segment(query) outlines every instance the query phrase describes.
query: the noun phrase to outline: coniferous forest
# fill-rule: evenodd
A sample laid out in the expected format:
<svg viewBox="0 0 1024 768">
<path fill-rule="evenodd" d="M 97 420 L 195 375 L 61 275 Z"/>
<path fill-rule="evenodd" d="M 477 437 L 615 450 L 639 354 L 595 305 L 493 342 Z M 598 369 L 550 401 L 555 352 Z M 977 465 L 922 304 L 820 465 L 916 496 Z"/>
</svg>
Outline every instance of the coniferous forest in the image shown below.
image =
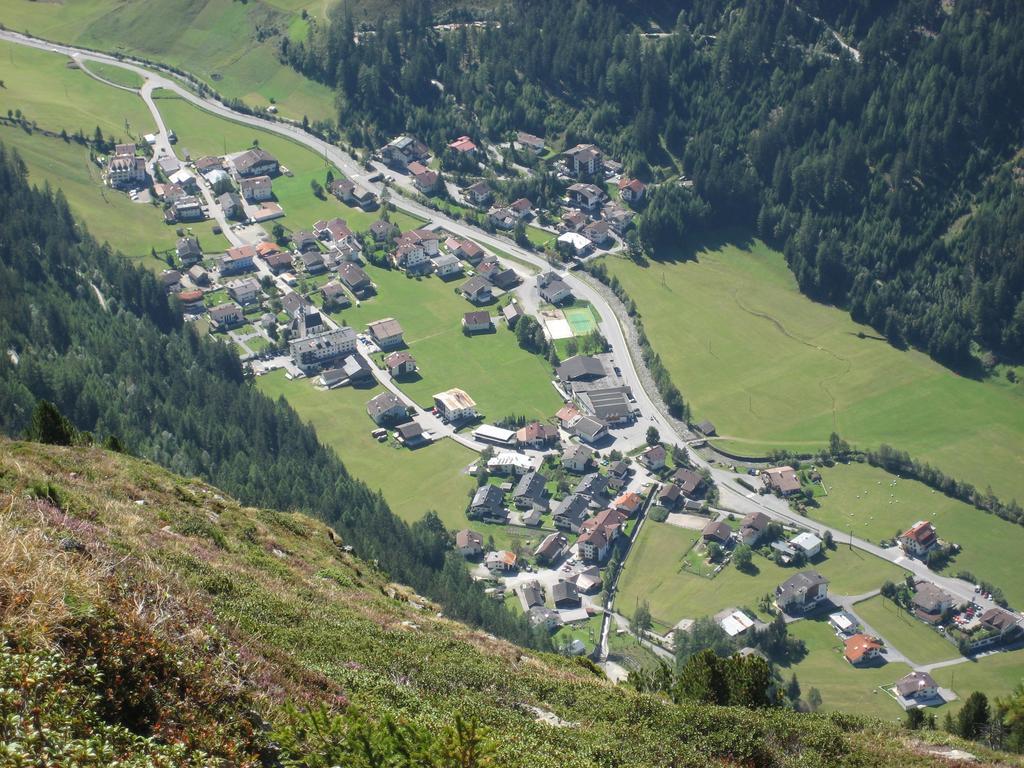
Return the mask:
<svg viewBox="0 0 1024 768">
<path fill-rule="evenodd" d="M 229 345 L 203 337 L 184 324 L 152 274 L 98 244 L 77 225 L 61 192 L 30 187 L 21 160 L 0 145 L 0 307 L 0 432 L 18 438 L 29 428 L 37 401 L 50 401 L 74 426 L 99 441 L 113 437 L 131 453 L 151 460 L 185 476 L 199 476 L 239 497 L 246 504 L 310 513 L 335 528 L 360 557 L 377 563 L 389 576 L 444 604 L 447 614 L 522 644 L 545 647 L 546 640 L 533 633 L 524 620 L 486 597 L 451 550 L 449 535 L 433 512 L 411 526 L 394 516 L 381 496 L 350 476 L 337 456 L 318 442 L 315 432 L 282 400 L 275 402 L 260 394 L 244 376 L 236 354 Z"/>
<path fill-rule="evenodd" d="M 721 0 L 645 4 L 623 0 L 536 1 L 502 5 L 490 26 L 432 30 L 429 2 L 407 2 L 395 16 L 358 33 L 346 4 L 338 4 L 328 23 L 313 24 L 306 42 L 281 41 L 281 57 L 296 69 L 336 88 L 340 126 L 356 146 L 378 146 L 399 131 L 412 131 L 437 150 L 459 133 L 500 141 L 518 129 L 537 133 L 556 143 L 595 142 L 639 177 L 661 183 L 640 223 L 640 236 L 655 258 L 678 257 L 668 244 L 698 245 L 706 234 L 740 224 L 783 250 L 803 292 L 817 300 L 843 306 L 898 345 L 913 344 L 950 366 L 967 367 L 977 346 L 1016 361 L 1024 355 L 1024 173 L 1019 154 L 1024 136 L 1024 6 L 1013 0 L 862 0 L 847 3 Z M 649 14 L 657 15 L 662 33 L 642 35 Z M 682 174 L 693 180 L 692 190 L 681 190 L 672 183 Z"/>
</svg>

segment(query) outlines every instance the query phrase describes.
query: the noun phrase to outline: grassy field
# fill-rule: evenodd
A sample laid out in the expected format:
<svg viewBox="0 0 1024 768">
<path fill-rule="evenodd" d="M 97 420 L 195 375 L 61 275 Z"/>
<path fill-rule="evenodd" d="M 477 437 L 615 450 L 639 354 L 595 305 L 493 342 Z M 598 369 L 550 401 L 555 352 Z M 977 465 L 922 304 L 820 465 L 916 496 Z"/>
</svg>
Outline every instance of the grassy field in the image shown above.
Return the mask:
<svg viewBox="0 0 1024 768">
<path fill-rule="evenodd" d="M 616 604 L 621 612 L 631 615 L 637 601 L 645 599 L 649 602 L 653 618 L 662 628 L 671 627 L 682 619 L 710 616 L 727 607 L 745 607 L 757 611 L 758 600 L 795 572 L 758 556 L 754 558 L 755 572 L 744 573 L 729 565 L 713 580 L 681 570 L 683 555 L 700 532 L 647 520 L 620 579 Z M 858 551 L 840 546 L 825 558 L 810 565 L 829 580 L 829 591 L 834 594 L 860 594 L 879 587 L 886 580 L 900 580 L 904 572 L 900 568 Z"/>
<path fill-rule="evenodd" d="M 367 272 L 378 287 L 378 295 L 335 315 L 336 319 L 362 331 L 369 322 L 389 316 L 397 318 L 403 327 L 405 341 L 418 363 L 420 379 L 399 384 L 420 405 L 432 404 L 432 394 L 457 386 L 466 390 L 486 417 L 497 418 L 518 414 L 534 418 L 549 418 L 560 406 L 561 401 L 550 382 L 551 375 L 545 361 L 518 348 L 514 335 L 498 322 L 496 333 L 464 337 L 461 328 L 462 314 L 473 307 L 453 292 L 462 280 L 444 282 L 436 277 L 409 279 L 402 272 L 380 269 L 367 264 Z"/>
<path fill-rule="evenodd" d="M 779 668 L 785 681 L 795 672 L 801 686 L 802 697 L 806 700 L 811 688 L 818 688 L 822 698 L 821 710 L 832 710 L 884 719 L 897 719 L 902 717 L 902 708 L 878 686 L 889 686 L 912 670 L 907 665 L 899 663 L 860 669 L 851 666 L 842 655 L 842 646 L 827 621 L 803 620 L 790 625 L 790 634 L 805 641 L 808 651 L 807 656 L 794 666 Z"/>
<path fill-rule="evenodd" d="M 1016 650 L 1011 652 L 994 654 L 953 666 L 936 669 L 930 673 L 939 685 L 953 689 L 958 695 L 959 699 L 943 708 L 958 711 L 964 700 L 974 691 L 984 691 L 991 702 L 993 698 L 1009 696 L 1017 685 L 1024 683 L 1024 650 Z"/>
<path fill-rule="evenodd" d="M 365 402 L 383 390 L 379 386 L 369 389 L 341 388 L 329 391 L 316 390 L 311 380 L 286 380 L 282 369 L 257 378 L 257 386 L 270 397 L 284 396 L 301 417 L 313 423 L 321 441 L 335 449 L 349 470 L 372 488 L 381 489 L 394 512 L 410 522 L 417 519 L 432 508 L 450 528 L 458 528 L 465 524 L 464 510 L 468 502 L 468 493 L 475 485 L 473 479 L 462 472 L 475 455 L 449 439 L 416 451 L 395 448 L 388 444 L 379 443 L 369 435 L 376 426 L 365 412 Z"/>
<path fill-rule="evenodd" d="M 331 119 L 335 116 L 331 89 L 307 79 L 278 61 L 273 32 L 290 33 L 293 22 L 305 8 L 314 16 L 322 16 L 326 5 L 322 0 L 291 2 L 280 0 L 237 2 L 230 0 L 144 0 L 127 4 L 117 0 L 77 0 L 73 2 L 32 2 L 28 0 L 9 0 L 0 7 L 0 22 L 13 29 L 64 42 L 159 60 L 189 71 L 227 97 L 242 99 L 253 107 L 265 107 L 275 102 L 282 115 L 298 119 L 308 115 L 310 120 Z"/>
<path fill-rule="evenodd" d="M 89 160 L 88 150 L 78 145 L 39 135 L 28 135 L 18 128 L 0 127 L 0 141 L 17 150 L 26 163 L 32 183 L 41 185 L 45 182 L 62 190 L 76 216 L 84 221 L 92 235 L 100 242 L 106 242 L 132 259 L 156 271 L 168 268 L 165 260 L 152 258 L 150 248 L 156 248 L 158 252 L 174 247 L 177 238 L 174 228 L 164 223 L 160 210 L 148 204 L 134 203 L 126 195 L 103 187 L 99 168 Z M 205 250 L 211 252 L 228 247 L 224 236 L 213 235 L 210 221 L 191 226 Z"/>
<path fill-rule="evenodd" d="M 98 125 L 106 136 L 139 138 L 156 127 L 141 97 L 99 82 L 75 66 L 68 66 L 71 60 L 66 56 L 0 41 L 0 59 L 2 63 L 4 88 L 0 90 L 0 114 L 19 109 L 28 120 L 36 122 L 40 128 L 57 132 L 64 128 L 70 135 L 81 129 L 90 139 Z"/>
<path fill-rule="evenodd" d="M 1024 548 L 1024 527 L 1010 523 L 936 492 L 917 482 L 897 479 L 895 486 L 889 485 L 895 478 L 882 470 L 865 464 L 850 464 L 821 469 L 823 482 L 829 490 L 829 496 L 816 496 L 820 507 L 808 509 L 812 518 L 842 530 L 851 530 L 859 537 L 875 541 L 893 536 L 897 530 L 904 530 L 920 519 L 929 519 L 934 523 L 941 538 L 961 545 L 962 551 L 945 570 L 951 575 L 963 569 L 1000 587 L 1011 604 L 1019 608 L 1024 607 L 1024 580 L 1020 579 L 1016 566 Z"/>
<path fill-rule="evenodd" d="M 141 88 L 144 83 L 144 78 L 136 72 L 119 66 L 97 61 L 90 61 L 85 63 L 85 68 L 94 74 L 112 83 L 123 86 L 136 89 Z"/>
<path fill-rule="evenodd" d="M 905 610 L 897 611 L 897 607 L 890 601 L 880 596 L 856 604 L 854 608 L 857 615 L 879 633 L 889 643 L 918 665 L 928 664 L 955 658 L 960 655 L 956 646 L 939 636 L 937 632 L 921 622 Z"/>
<path fill-rule="evenodd" d="M 711 418 L 732 449 L 755 454 L 773 448 L 800 450 L 823 446 L 833 430 L 856 445 L 869 448 L 885 441 L 984 489 L 988 484 L 1002 497 L 1024 499 L 1024 452 L 1012 448 L 1024 444 L 1024 386 L 1000 378 L 982 382 L 960 377 L 915 351 L 896 351 L 867 327 L 854 323 L 844 311 L 813 302 L 800 294 L 781 254 L 756 241 L 744 248 L 728 245 L 698 253 L 695 261 L 655 262 L 644 268 L 614 256 L 604 260 L 640 307 L 648 335 L 698 419 Z"/>
</svg>

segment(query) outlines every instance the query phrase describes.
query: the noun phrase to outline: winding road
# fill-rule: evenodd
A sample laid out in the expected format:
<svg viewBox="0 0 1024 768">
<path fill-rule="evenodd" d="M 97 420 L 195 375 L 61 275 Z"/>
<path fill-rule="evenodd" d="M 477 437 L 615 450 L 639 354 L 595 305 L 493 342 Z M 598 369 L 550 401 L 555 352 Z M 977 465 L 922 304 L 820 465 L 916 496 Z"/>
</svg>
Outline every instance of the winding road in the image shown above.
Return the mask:
<svg viewBox="0 0 1024 768">
<path fill-rule="evenodd" d="M 41 40 L 8 30 L 0 30 L 0 40 L 67 55 L 77 61 L 95 61 L 116 65 L 135 72 L 145 79 L 139 93 L 152 113 L 160 132 L 157 147 L 173 154 L 166 129 L 152 96 L 154 89 L 164 89 L 217 116 L 289 138 L 330 161 L 354 182 L 378 195 L 383 191 L 384 185 L 369 180 L 378 170 L 368 172 L 353 157 L 336 146 L 306 132 L 298 125 L 237 112 L 212 98 L 199 96 L 180 85 L 177 80 L 137 61 Z M 761 496 L 742 487 L 738 482 L 743 476 L 710 464 L 689 450 L 694 465 L 709 469 L 720 490 L 720 505 L 741 515 L 759 511 L 778 521 L 810 530 L 819 535 L 829 532 L 839 546 L 847 545 L 895 564 L 917 576 L 934 582 L 960 599 L 974 601 L 987 607 L 993 604 L 975 593 L 973 583 L 934 574 L 924 563 L 907 557 L 898 549 L 881 547 L 794 513 L 786 502 L 773 496 Z M 686 446 L 695 436 L 677 429 L 677 423 L 659 408 L 660 399 L 647 391 L 638 372 L 640 351 L 629 344 L 626 334 L 610 304 L 589 281 L 569 271 L 564 278 L 576 296 L 593 304 L 600 316 L 599 329 L 610 345 L 625 382 L 630 386 L 642 415 L 639 419 L 640 432 L 653 425 L 667 441 Z M 507 265 L 521 272 L 523 263 L 542 271 L 551 269 L 546 260 L 506 239 L 495 236 L 429 208 L 403 194 L 401 187 L 390 185 L 388 189 L 393 204 L 401 210 L 432 222 L 459 237 L 470 238 L 490 249 L 506 253 L 516 261 Z M 446 434 L 450 432 L 439 423 L 428 423 L 428 428 Z M 383 384 L 407 401 L 391 381 Z M 225 234 L 231 237 L 230 228 L 221 223 Z"/>
</svg>

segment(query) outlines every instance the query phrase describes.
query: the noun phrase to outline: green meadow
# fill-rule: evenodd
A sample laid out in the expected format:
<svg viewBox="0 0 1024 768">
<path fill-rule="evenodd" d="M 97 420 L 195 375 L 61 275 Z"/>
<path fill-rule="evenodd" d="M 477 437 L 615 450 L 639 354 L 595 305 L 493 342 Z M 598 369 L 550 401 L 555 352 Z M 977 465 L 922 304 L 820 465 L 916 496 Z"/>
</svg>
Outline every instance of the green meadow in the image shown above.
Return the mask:
<svg viewBox="0 0 1024 768">
<path fill-rule="evenodd" d="M 843 656 L 843 645 L 835 635 L 826 617 L 819 619 L 805 619 L 789 625 L 790 634 L 804 641 L 808 650 L 807 655 L 799 662 L 779 670 L 784 680 L 788 680 L 795 673 L 801 686 L 802 698 L 806 701 L 811 688 L 817 688 L 822 698 L 821 709 L 884 719 L 901 719 L 904 711 L 882 687 L 889 687 L 912 670 L 903 663 L 890 663 L 875 667 L 856 668 L 849 664 Z"/>
<path fill-rule="evenodd" d="M 496 419 L 515 414 L 540 419 L 549 419 L 562 403 L 550 382 L 551 373 L 546 361 L 519 348 L 514 335 L 499 320 L 494 321 L 496 332 L 465 337 L 461 325 L 462 314 L 475 308 L 454 292 L 464 278 L 446 282 L 436 277 L 409 278 L 402 272 L 366 265 L 366 270 L 377 287 L 377 295 L 334 315 L 335 319 L 363 332 L 371 321 L 394 316 L 403 326 L 405 343 L 417 361 L 420 376 L 398 384 L 420 406 L 431 406 L 433 394 L 454 387 L 464 388 L 487 418 Z"/>
<path fill-rule="evenodd" d="M 919 519 L 932 520 L 941 539 L 959 544 L 963 548 L 944 572 L 951 575 L 963 569 L 1000 587 L 1011 604 L 1018 608 L 1024 607 L 1024 583 L 1015 567 L 1024 550 L 1024 528 L 934 491 L 918 482 L 898 479 L 880 469 L 856 463 L 821 469 L 822 480 L 829 494 L 815 496 L 819 506 L 808 508 L 809 517 L 839 529 L 853 532 L 857 537 L 877 542 L 908 528 Z"/>
<path fill-rule="evenodd" d="M 378 443 L 369 433 L 377 427 L 365 411 L 366 402 L 384 390 L 379 385 L 364 389 L 342 388 L 326 391 L 315 388 L 313 379 L 286 380 L 283 369 L 256 378 L 259 389 L 272 398 L 283 396 L 302 417 L 313 424 L 321 441 L 335 449 L 351 473 L 363 480 L 373 489 L 380 489 L 395 513 L 410 522 L 420 518 L 429 510 L 435 510 L 448 527 L 464 527 L 468 494 L 476 486 L 473 478 L 463 473 L 476 454 L 451 440 L 443 440 L 433 445 L 414 451 L 396 447 L 393 442 Z"/>
<path fill-rule="evenodd" d="M 119 66 L 98 61 L 86 61 L 83 66 L 90 72 L 114 84 L 135 89 L 141 88 L 144 83 L 143 76 L 132 70 Z"/>
<path fill-rule="evenodd" d="M 879 595 L 858 603 L 854 607 L 855 614 L 869 625 L 889 643 L 917 665 L 922 665 L 954 659 L 960 656 L 957 646 L 944 639 L 933 629 L 917 619 L 914 615 L 899 607 L 891 601 Z"/>
<path fill-rule="evenodd" d="M 955 374 L 916 351 L 897 351 L 868 327 L 853 322 L 845 311 L 813 302 L 801 294 L 781 254 L 754 240 L 749 246 L 726 245 L 697 253 L 693 261 L 653 262 L 643 268 L 616 256 L 604 260 L 639 306 L 649 338 L 698 418 L 714 421 L 724 445 L 739 452 L 758 454 L 774 449 L 809 450 L 824 446 L 834 430 L 853 444 L 866 448 L 888 443 L 984 489 L 989 484 L 1002 498 L 1024 498 L 1024 386 L 998 378 L 978 382 Z"/>
<path fill-rule="evenodd" d="M 72 2 L 34 2 L 30 0 L 9 0 L 0 7 L 0 20 L 6 27 L 63 42 L 156 60 L 187 70 L 228 98 L 240 98 L 253 107 L 266 107 L 275 102 L 282 115 L 297 119 L 307 116 L 312 120 L 334 118 L 334 100 L 330 89 L 307 79 L 278 61 L 273 34 L 281 32 L 289 35 L 302 10 L 321 17 L 327 8 L 322 0 L 295 2 L 280 0 L 237 2 L 230 0 L 143 0 L 131 3 L 114 0 L 76 0 Z"/>
<path fill-rule="evenodd" d="M 176 229 L 165 224 L 160 210 L 150 204 L 133 202 L 124 194 L 104 187 L 100 167 L 90 159 L 89 150 L 79 144 L 13 126 L 0 126 L 0 140 L 18 151 L 29 170 L 31 182 L 61 189 L 76 215 L 85 222 L 94 237 L 155 270 L 166 268 L 164 260 L 151 258 L 151 249 L 162 251 L 175 247 Z M 56 54 L 0 42 L 0 61 L 4 61 L 4 88 L 0 90 L 0 115 L 19 110 L 42 130 L 55 131 L 65 130 L 72 135 L 80 129 L 90 138 L 98 125 L 106 136 L 135 139 L 155 127 L 149 112 L 140 97 L 99 82 L 77 68 L 68 66 L 69 58 Z M 192 226 L 207 252 L 227 248 L 226 238 L 213 235 L 210 222 Z M 124 128 L 127 119 L 130 130 Z"/>
<path fill-rule="evenodd" d="M 91 139 L 97 125 L 107 137 L 139 139 L 156 128 L 151 115 L 141 98 L 134 94 L 107 85 L 89 76 L 66 56 L 0 41 L 0 64 L 4 86 L 0 91 L 0 114 L 20 109 L 25 118 L 38 124 L 39 128 L 59 133 L 63 128 L 71 135 L 80 129 Z"/>
<path fill-rule="evenodd" d="M 975 691 L 982 691 L 988 696 L 990 703 L 994 698 L 1010 696 L 1016 686 L 1024 684 L 1024 650 L 1019 649 L 1014 651 L 994 654 L 967 661 L 959 664 L 935 669 L 930 673 L 939 685 L 954 690 L 958 695 L 959 699 L 946 707 L 956 712 L 968 696 Z"/>
<path fill-rule="evenodd" d="M 712 615 L 728 607 L 748 608 L 757 613 L 757 601 L 795 573 L 796 569 L 782 567 L 756 554 L 753 561 L 755 568 L 752 573 L 741 572 L 730 564 L 712 579 L 682 570 L 682 561 L 687 551 L 700 536 L 701 532 L 647 520 L 642 530 L 620 578 L 616 602 L 617 610 L 631 616 L 638 601 L 648 600 L 654 621 L 663 629 L 670 628 L 684 618 L 694 619 Z M 905 571 L 896 566 L 859 551 L 839 546 L 825 557 L 807 566 L 817 570 L 829 580 L 829 590 L 832 594 L 855 595 L 879 588 L 886 580 L 900 581 Z"/>
</svg>

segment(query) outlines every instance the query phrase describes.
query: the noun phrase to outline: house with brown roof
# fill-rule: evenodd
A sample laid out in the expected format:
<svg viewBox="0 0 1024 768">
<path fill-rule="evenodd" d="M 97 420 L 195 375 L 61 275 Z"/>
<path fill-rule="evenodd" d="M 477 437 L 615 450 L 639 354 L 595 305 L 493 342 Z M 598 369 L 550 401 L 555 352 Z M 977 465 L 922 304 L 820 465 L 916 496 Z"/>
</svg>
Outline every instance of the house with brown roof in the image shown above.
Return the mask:
<svg viewBox="0 0 1024 768">
<path fill-rule="evenodd" d="M 1009 642 L 1017 639 L 1024 635 L 1024 619 L 1019 615 L 1001 607 L 993 606 L 980 615 L 979 620 L 983 635 L 971 643 L 972 650 L 999 643 Z"/>
<path fill-rule="evenodd" d="M 549 447 L 558 440 L 558 430 L 552 425 L 534 421 L 517 430 L 516 435 L 517 444 L 522 447 L 526 447 L 540 450 Z"/>
<path fill-rule="evenodd" d="M 486 568 L 493 574 L 501 574 L 513 572 L 517 569 L 517 557 L 515 553 L 507 550 L 486 553 L 484 563 Z"/>
<path fill-rule="evenodd" d="M 763 470 L 760 476 L 765 487 L 783 497 L 789 496 L 801 491 L 800 481 L 795 470 L 789 466 L 781 466 Z"/>
<path fill-rule="evenodd" d="M 667 455 L 666 450 L 663 445 L 658 444 L 650 447 L 640 454 L 637 460 L 650 471 L 656 471 L 665 467 Z"/>
<path fill-rule="evenodd" d="M 688 497 L 693 497 L 698 494 L 705 481 L 703 475 L 687 467 L 680 467 L 672 474 L 671 478 L 672 482 L 679 486 L 681 492 Z"/>
<path fill-rule="evenodd" d="M 852 666 L 859 666 L 867 664 L 881 656 L 883 645 L 878 639 L 862 633 L 853 635 L 845 640 L 844 657 Z"/>
<path fill-rule="evenodd" d="M 471 156 L 475 156 L 479 148 L 468 135 L 463 135 L 448 144 L 448 148 L 452 150 L 458 155 Z"/>
<path fill-rule="evenodd" d="M 441 177 L 437 172 L 429 169 L 413 173 L 414 184 L 419 191 L 427 196 L 437 191 L 441 184 Z"/>
<path fill-rule="evenodd" d="M 594 176 L 602 170 L 603 164 L 603 156 L 600 150 L 593 144 L 579 144 L 563 153 L 567 159 L 567 164 L 571 173 L 577 177 L 586 176 Z"/>
<path fill-rule="evenodd" d="M 373 239 L 377 243 L 383 243 L 389 238 L 394 239 L 398 237 L 400 230 L 398 226 L 390 222 L 383 219 L 379 219 L 370 226 L 369 231 Z"/>
<path fill-rule="evenodd" d="M 482 304 L 491 301 L 492 297 L 492 287 L 489 281 L 480 275 L 475 275 L 468 280 L 459 287 L 459 293 L 465 298 L 471 302 L 477 304 Z"/>
<path fill-rule="evenodd" d="M 462 319 L 462 324 L 463 332 L 467 334 L 489 332 L 493 329 L 493 325 L 490 313 L 485 310 L 465 312 Z"/>
<path fill-rule="evenodd" d="M 233 302 L 221 304 L 211 308 L 208 312 L 212 327 L 218 330 L 225 330 L 244 323 L 244 315 L 241 308 Z"/>
<path fill-rule="evenodd" d="M 580 535 L 577 541 L 578 550 L 581 558 L 586 562 L 601 562 L 608 556 L 611 547 L 621 532 L 621 528 L 626 519 L 624 514 L 611 508 L 598 513 L 595 517 L 582 523 L 580 527 Z"/>
<path fill-rule="evenodd" d="M 615 498 L 610 506 L 615 510 L 623 513 L 630 517 L 639 512 L 643 505 L 643 497 L 639 494 L 635 492 L 626 492 Z"/>
<path fill-rule="evenodd" d="M 956 605 L 956 601 L 953 596 L 933 583 L 923 580 L 917 580 L 915 584 L 915 592 L 912 598 L 912 605 L 915 615 L 921 620 L 933 625 L 938 624 L 946 613 Z"/>
<path fill-rule="evenodd" d="M 466 528 L 457 532 L 455 538 L 455 549 L 464 557 L 477 557 L 481 555 L 483 551 L 483 536 L 479 533 Z"/>
<path fill-rule="evenodd" d="M 519 131 L 514 142 L 516 147 L 522 149 L 527 150 L 537 155 L 543 154 L 546 148 L 545 140 L 528 132 Z"/>
<path fill-rule="evenodd" d="M 368 332 L 380 350 L 392 349 L 404 345 L 403 330 L 400 324 L 396 319 L 390 317 L 372 322 L 367 326 Z"/>
<path fill-rule="evenodd" d="M 729 542 L 732 534 L 732 529 L 723 522 L 710 521 L 702 530 L 702 539 L 706 545 L 713 542 L 723 546 Z"/>
<path fill-rule="evenodd" d="M 572 185 L 568 188 L 569 200 L 571 204 L 588 213 L 593 213 L 599 210 L 605 198 L 605 193 L 601 188 L 593 184 L 585 183 L 577 183 Z"/>
<path fill-rule="evenodd" d="M 617 184 L 621 199 L 626 202 L 633 204 L 641 201 L 644 197 L 646 193 L 646 185 L 638 179 L 625 176 L 621 176 Z"/>
<path fill-rule="evenodd" d="M 449 252 L 458 258 L 466 261 L 474 266 L 478 265 L 483 259 L 486 254 L 484 250 L 473 241 L 465 239 L 450 238 L 446 240 L 445 245 Z"/>
<path fill-rule="evenodd" d="M 343 262 L 339 268 L 338 273 L 341 280 L 345 285 L 357 298 L 364 298 L 372 292 L 373 288 L 373 284 L 368 275 L 361 267 L 352 262 Z"/>
<path fill-rule="evenodd" d="M 682 497 L 682 493 L 679 487 L 673 483 L 664 483 L 661 487 L 656 498 L 656 504 L 659 506 L 669 510 L 675 509 L 678 505 Z"/>
<path fill-rule="evenodd" d="M 923 520 L 917 522 L 910 528 L 899 536 L 897 542 L 900 547 L 909 555 L 920 558 L 925 556 L 931 550 L 939 544 L 935 528 L 930 521 Z"/>
<path fill-rule="evenodd" d="M 561 558 L 568 547 L 568 539 L 563 533 L 555 532 L 547 535 L 535 551 L 534 555 L 538 562 L 544 564 L 552 564 Z"/>
<path fill-rule="evenodd" d="M 276 176 L 280 170 L 279 161 L 271 154 L 258 146 L 240 154 L 235 157 L 232 162 L 237 175 L 241 177 L 266 176 Z"/>
<path fill-rule="evenodd" d="M 915 708 L 926 705 L 940 705 L 945 703 L 941 697 L 938 684 L 927 672 L 914 671 L 899 679 L 892 690 L 896 693 L 898 702 L 906 709 Z"/>
<path fill-rule="evenodd" d="M 391 376 L 397 378 L 415 373 L 417 369 L 417 365 L 414 357 L 407 351 L 402 350 L 390 353 L 384 359 L 385 366 Z"/>
<path fill-rule="evenodd" d="M 350 306 L 351 302 L 346 292 L 340 282 L 332 280 L 321 287 L 320 291 L 324 306 L 325 307 L 345 308 Z"/>
<path fill-rule="evenodd" d="M 474 205 L 481 206 L 487 205 L 493 197 L 493 192 L 486 181 L 479 181 L 463 189 L 463 196 L 466 201 Z"/>
<path fill-rule="evenodd" d="M 260 202 L 272 199 L 274 195 L 272 187 L 272 181 L 270 177 L 265 175 L 262 175 L 249 178 L 244 178 L 239 182 L 239 187 L 241 195 L 246 201 L 253 202 Z"/>
<path fill-rule="evenodd" d="M 501 314 L 509 328 L 513 329 L 519 320 L 525 313 L 518 301 L 514 300 L 501 308 Z"/>
<path fill-rule="evenodd" d="M 775 591 L 775 601 L 778 608 L 785 613 L 792 614 L 807 612 L 827 600 L 827 590 L 828 582 L 821 574 L 814 570 L 806 570 L 795 574 L 777 587 Z"/>
<path fill-rule="evenodd" d="M 755 546 L 764 534 L 770 523 L 770 518 L 765 514 L 761 512 L 752 512 L 745 516 L 741 522 L 738 537 L 741 543 L 750 546 Z"/>
</svg>

